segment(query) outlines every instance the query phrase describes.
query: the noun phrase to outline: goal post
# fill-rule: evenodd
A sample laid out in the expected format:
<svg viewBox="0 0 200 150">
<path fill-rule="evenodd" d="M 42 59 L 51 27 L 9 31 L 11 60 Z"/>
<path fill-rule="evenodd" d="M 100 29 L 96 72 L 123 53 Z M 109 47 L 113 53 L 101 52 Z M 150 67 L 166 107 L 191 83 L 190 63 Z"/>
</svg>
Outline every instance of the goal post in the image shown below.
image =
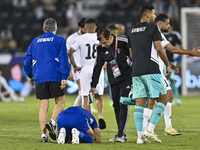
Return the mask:
<svg viewBox="0 0 200 150">
<path fill-rule="evenodd" d="M 184 49 L 188 49 L 190 50 L 194 47 L 200 47 L 200 8 L 191 7 L 193 8 L 186 7 L 188 8 L 181 8 L 181 27 L 182 41 Z M 194 57 L 192 57 L 184 55 L 183 57 L 182 64 L 182 91 L 182 95 L 195 94 L 200 94 L 200 58 Z"/>
</svg>

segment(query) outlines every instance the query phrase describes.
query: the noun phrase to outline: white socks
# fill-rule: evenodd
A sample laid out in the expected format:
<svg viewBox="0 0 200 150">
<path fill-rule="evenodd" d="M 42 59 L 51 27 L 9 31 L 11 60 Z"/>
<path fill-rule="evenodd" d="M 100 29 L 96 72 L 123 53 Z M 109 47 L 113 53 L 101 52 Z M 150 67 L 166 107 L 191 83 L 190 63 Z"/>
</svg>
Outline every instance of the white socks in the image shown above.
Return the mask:
<svg viewBox="0 0 200 150">
<path fill-rule="evenodd" d="M 51 121 L 53 125 L 54 126 L 55 126 L 55 122 L 52 118 Z"/>
<path fill-rule="evenodd" d="M 41 138 L 42 137 L 47 137 L 47 134 L 42 134 Z"/>
<path fill-rule="evenodd" d="M 149 132 L 154 132 L 155 125 L 151 123 L 149 123 L 153 110 L 146 108 L 144 108 L 143 117 L 143 131 L 147 129 Z"/>
<path fill-rule="evenodd" d="M 74 103 L 74 106 L 81 106 L 82 104 L 82 98 L 81 93 L 82 92 L 78 91 L 78 95 Z"/>
<path fill-rule="evenodd" d="M 170 103 L 168 102 L 165 108 L 164 113 L 165 124 L 166 128 L 168 128 L 172 126 L 171 121 L 171 116 L 172 110 L 171 112 L 172 103 Z"/>
<path fill-rule="evenodd" d="M 137 131 L 138 137 L 138 138 L 142 138 L 143 134 L 143 131 Z"/>
<path fill-rule="evenodd" d="M 153 110 L 146 108 L 144 108 L 143 115 L 143 131 L 145 131 L 146 130 L 151 117 L 152 113 Z"/>
<path fill-rule="evenodd" d="M 155 125 L 151 123 L 149 123 L 147 131 L 148 130 L 150 132 L 154 132 Z"/>
</svg>

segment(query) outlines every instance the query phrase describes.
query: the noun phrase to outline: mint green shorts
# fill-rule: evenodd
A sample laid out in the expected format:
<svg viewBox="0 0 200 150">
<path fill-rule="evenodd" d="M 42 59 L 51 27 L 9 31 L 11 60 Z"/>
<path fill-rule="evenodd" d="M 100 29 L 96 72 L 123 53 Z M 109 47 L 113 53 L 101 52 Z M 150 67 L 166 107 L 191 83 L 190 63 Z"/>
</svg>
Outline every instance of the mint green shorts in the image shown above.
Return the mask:
<svg viewBox="0 0 200 150">
<path fill-rule="evenodd" d="M 166 94 L 166 86 L 163 78 L 161 74 L 151 74 L 147 75 L 137 76 L 132 78 L 133 86 L 133 97 L 131 98 L 141 98 L 150 96 L 152 98 L 158 98 L 160 93 L 163 95 Z"/>
</svg>

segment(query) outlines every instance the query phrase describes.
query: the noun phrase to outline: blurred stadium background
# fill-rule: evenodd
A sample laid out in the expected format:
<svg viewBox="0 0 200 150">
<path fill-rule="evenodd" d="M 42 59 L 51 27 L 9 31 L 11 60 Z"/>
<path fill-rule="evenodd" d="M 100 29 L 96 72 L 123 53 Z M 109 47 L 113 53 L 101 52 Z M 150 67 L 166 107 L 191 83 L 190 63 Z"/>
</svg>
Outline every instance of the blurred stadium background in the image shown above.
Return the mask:
<svg viewBox="0 0 200 150">
<path fill-rule="evenodd" d="M 37 36 L 43 34 L 42 26 L 45 19 L 51 17 L 55 19 L 58 23 L 58 34 L 66 38 L 78 29 L 77 24 L 78 20 L 82 17 L 90 18 L 94 18 L 97 23 L 98 29 L 105 27 L 110 23 L 121 23 L 125 25 L 126 31 L 140 20 L 138 12 L 140 6 L 145 3 L 150 3 L 154 5 L 157 14 L 164 13 L 168 15 L 173 23 L 174 27 L 174 30 L 179 31 L 183 36 L 183 44 L 185 49 L 191 49 L 200 45 L 200 27 L 199 23 L 200 11 L 200 0 L 0 0 L 0 65 L 4 73 L 4 77 L 8 80 L 11 87 L 23 96 L 26 96 L 33 92 L 34 94 L 34 89 L 29 84 L 23 70 L 23 57 L 31 41 Z M 181 92 L 181 87 L 183 84 L 182 91 L 185 96 L 190 93 L 199 93 L 200 83 L 200 64 L 198 58 L 184 57 L 182 74 L 176 75 L 176 82 Z M 78 88 L 73 82 L 68 82 L 68 86 L 66 90 L 67 93 L 75 93 Z M 182 13 L 186 16 L 184 18 L 182 14 L 181 16 L 182 8 L 187 8 L 190 10 L 186 13 Z M 194 8 L 197 11 L 191 12 Z"/>
</svg>

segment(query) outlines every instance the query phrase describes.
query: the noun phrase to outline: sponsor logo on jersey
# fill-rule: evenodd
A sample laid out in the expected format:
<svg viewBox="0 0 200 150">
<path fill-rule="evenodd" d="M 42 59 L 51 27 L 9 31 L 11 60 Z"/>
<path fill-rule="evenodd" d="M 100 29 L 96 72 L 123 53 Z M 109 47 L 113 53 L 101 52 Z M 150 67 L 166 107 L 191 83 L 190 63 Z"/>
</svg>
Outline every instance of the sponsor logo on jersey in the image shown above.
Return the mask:
<svg viewBox="0 0 200 150">
<path fill-rule="evenodd" d="M 59 62 L 59 57 L 58 57 L 54 59 L 57 60 L 55 61 Z"/>
<path fill-rule="evenodd" d="M 46 42 L 53 41 L 54 37 L 49 37 L 51 38 L 39 38 L 37 41 L 37 43 L 42 42 Z"/>
<path fill-rule="evenodd" d="M 131 33 L 141 32 L 145 31 L 146 27 L 141 27 L 139 28 L 133 28 L 131 31 Z"/>
<path fill-rule="evenodd" d="M 106 50 L 105 54 L 109 54 L 108 50 L 107 52 Z"/>
<path fill-rule="evenodd" d="M 94 120 L 91 118 L 90 119 L 90 124 L 92 124 Z"/>
<path fill-rule="evenodd" d="M 36 60 L 32 60 L 32 66 L 34 66 L 36 62 Z"/>
</svg>

